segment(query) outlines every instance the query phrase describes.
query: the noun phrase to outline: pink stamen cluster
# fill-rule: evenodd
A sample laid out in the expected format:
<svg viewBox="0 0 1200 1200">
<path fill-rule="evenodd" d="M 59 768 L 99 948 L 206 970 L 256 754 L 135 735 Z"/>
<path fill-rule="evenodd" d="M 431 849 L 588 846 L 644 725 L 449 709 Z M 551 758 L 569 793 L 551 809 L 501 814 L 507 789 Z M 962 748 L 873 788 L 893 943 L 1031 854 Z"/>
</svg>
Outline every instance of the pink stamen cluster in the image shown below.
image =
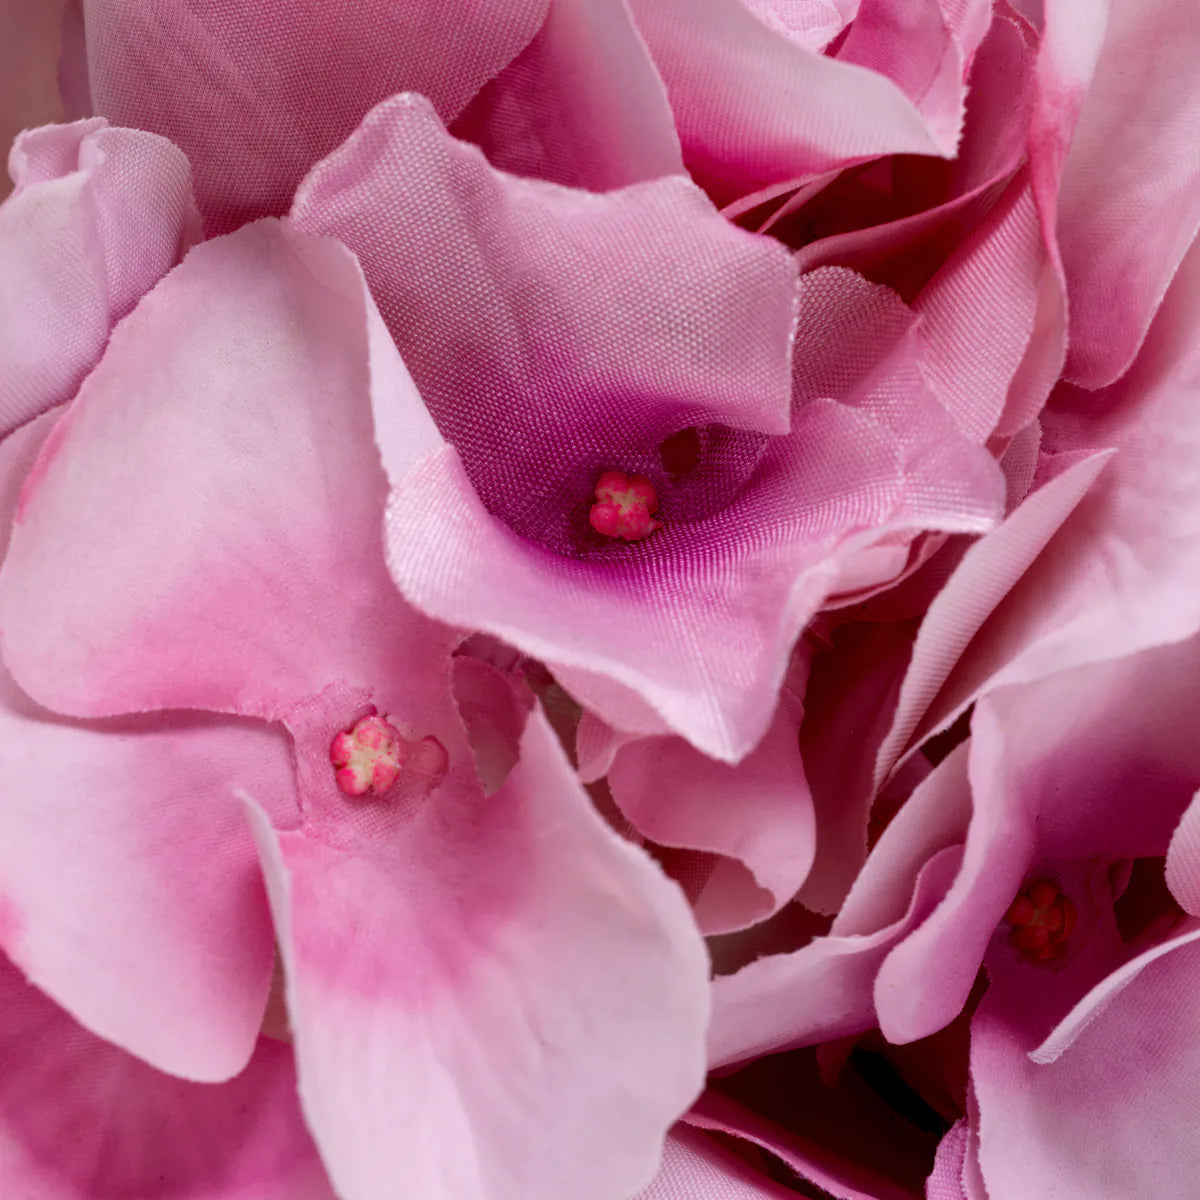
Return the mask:
<svg viewBox="0 0 1200 1200">
<path fill-rule="evenodd" d="M 643 540 L 663 525 L 651 515 L 658 509 L 658 499 L 655 487 L 648 479 L 638 475 L 631 476 L 621 471 L 606 471 L 600 477 L 595 489 L 596 502 L 590 510 L 590 523 L 596 531 L 606 536 L 627 541 Z"/>
<path fill-rule="evenodd" d="M 448 755 L 437 738 L 427 737 L 415 742 L 406 741 L 385 718 L 373 714 L 360 719 L 349 731 L 339 731 L 330 745 L 330 760 L 335 769 L 335 778 L 341 790 L 350 796 L 382 795 L 394 785 L 402 770 L 433 778 L 444 774 L 448 766 Z"/>
<path fill-rule="evenodd" d="M 1047 962 L 1059 956 L 1076 923 L 1076 909 L 1055 883 L 1044 879 L 1033 882 L 1022 889 L 1005 914 L 1005 919 L 1012 928 L 1008 941 L 1029 960 L 1035 962 Z"/>
</svg>

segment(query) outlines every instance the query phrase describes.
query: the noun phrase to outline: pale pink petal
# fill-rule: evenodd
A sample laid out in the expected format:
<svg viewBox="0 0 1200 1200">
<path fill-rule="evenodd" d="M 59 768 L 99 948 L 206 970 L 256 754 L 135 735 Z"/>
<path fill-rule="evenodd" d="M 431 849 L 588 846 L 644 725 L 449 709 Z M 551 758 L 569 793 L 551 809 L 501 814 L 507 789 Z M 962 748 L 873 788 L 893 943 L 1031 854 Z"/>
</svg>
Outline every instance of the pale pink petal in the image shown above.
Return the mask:
<svg viewBox="0 0 1200 1200">
<path fill-rule="evenodd" d="M 834 184 L 807 200 L 800 195 L 783 206 L 761 227 L 797 249 L 802 270 L 832 264 L 853 268 L 875 281 L 888 284 L 910 299 L 920 290 L 953 250 L 987 221 L 998 190 L 1011 180 L 1026 157 L 1029 121 L 1034 99 L 1034 58 L 1017 28 L 1009 20 L 997 19 L 993 24 L 973 64 L 962 139 L 955 159 L 948 161 L 916 156 L 896 156 L 858 171 L 846 171 Z"/>
<path fill-rule="evenodd" d="M 618 749 L 607 777 L 615 803 L 640 833 L 660 845 L 710 852 L 745 866 L 747 878 L 735 897 L 724 897 L 718 913 L 709 908 L 702 893 L 696 906 L 696 916 L 703 933 L 723 933 L 768 918 L 793 896 L 809 871 L 815 850 L 814 814 L 797 742 L 805 669 L 790 675 L 773 721 L 762 741 L 736 766 L 710 760 L 680 738 L 644 738 Z"/>
<path fill-rule="evenodd" d="M 943 1137 L 939 1144 L 933 1172 L 926 1182 L 926 1200 L 969 1200 L 962 1181 L 969 1141 L 968 1126 L 966 1120 L 959 1120 Z"/>
<path fill-rule="evenodd" d="M 945 685 L 964 651 L 1003 598 L 1013 588 L 1093 484 L 1111 455 L 1097 454 L 1083 459 L 1033 493 L 996 529 L 967 550 L 962 561 L 930 605 L 917 637 L 887 734 L 878 750 L 874 772 L 874 789 L 879 788 L 907 748 L 919 742 L 924 735 L 949 726 L 973 696 L 949 691 Z"/>
<path fill-rule="evenodd" d="M 970 773 L 974 810 L 967 836 L 962 871 L 935 914 L 890 954 L 875 983 L 880 1025 L 889 1040 L 903 1042 L 926 1036 L 953 1020 L 965 1002 L 990 939 L 1027 874 L 1040 858 L 1111 861 L 1165 854 L 1172 832 L 1200 782 L 1200 748 L 1187 715 L 1200 656 L 1199 638 L 1187 645 L 1159 647 L 1124 659 L 1090 664 L 1023 686 L 994 690 L 977 703 L 972 720 Z"/>
<path fill-rule="evenodd" d="M 181 147 L 194 165 L 199 202 L 210 236 L 259 217 L 284 213 L 304 172 L 346 138 L 375 103 L 394 93 L 410 90 L 426 94 L 444 119 L 454 119 L 475 93 L 529 43 L 548 13 L 548 0 L 405 0 L 359 0 L 351 6 L 329 0 L 261 0 L 253 5 L 230 0 L 84 0 L 92 96 L 98 113 L 116 122 L 161 133 Z"/>
<path fill-rule="evenodd" d="M 1191 803 L 1181 819 L 1172 837 L 1167 856 L 1165 870 L 1168 887 L 1184 910 L 1194 915 L 1200 915 L 1200 795 Z"/>
<path fill-rule="evenodd" d="M 0 667 L 0 773 L 5 781 L 0 809 L 0 903 L 8 914 L 0 943 L 25 973 L 88 1028 L 155 1066 L 187 1078 L 209 1081 L 227 1078 L 242 1069 L 254 1046 L 265 1005 L 273 955 L 271 926 L 251 841 L 233 787 L 256 787 L 282 818 L 287 812 L 292 785 L 289 747 L 281 730 L 198 716 L 132 718 L 89 726 L 57 719 L 29 702 Z"/>
<path fill-rule="evenodd" d="M 839 909 L 867 856 L 868 817 L 877 792 L 871 773 L 872 750 L 884 737 L 909 658 L 913 633 L 912 622 L 880 624 L 863 622 L 835 629 L 830 647 L 815 656 L 805 698 L 805 718 L 800 731 L 800 747 L 817 817 L 817 856 L 799 899 L 813 910 L 832 914 Z"/>
<path fill-rule="evenodd" d="M 1022 179 L 993 210 L 974 234 L 966 240 L 916 299 L 913 309 L 923 317 L 921 331 L 927 347 L 926 368 L 936 388 L 967 435 L 982 443 L 992 432 L 1003 413 L 1010 383 L 1020 364 L 1033 328 L 1039 283 L 1046 258 L 1030 185 Z"/>
<path fill-rule="evenodd" d="M 1122 995 L 1138 978 L 1141 974 L 1163 957 L 1200 940 L 1200 928 L 1193 922 L 1166 941 L 1153 946 L 1108 975 L 1082 998 L 1037 1047 L 1029 1051 L 1029 1058 L 1040 1065 L 1057 1062 L 1075 1043 L 1088 1027 L 1112 1005 L 1121 1001 Z"/>
<path fill-rule="evenodd" d="M 961 133 L 967 59 L 942 6 L 917 0 L 861 0 L 856 16 L 836 54 L 837 61 L 865 66 L 894 81 L 920 112 L 937 147 L 956 147 Z"/>
<path fill-rule="evenodd" d="M 45 447 L 28 484 L 0 586 L 6 661 L 33 697 L 61 712 L 90 717 L 162 707 L 194 707 L 274 718 L 337 680 L 374 690 L 410 675 L 453 637 L 404 607 L 384 569 L 380 533 L 386 485 L 373 440 L 370 390 L 390 395 L 413 387 L 378 320 L 353 260 L 343 248 L 267 221 L 198 247 L 117 329 L 106 355 Z M 398 697 L 419 724 L 421 688 Z"/>
<path fill-rule="evenodd" d="M 685 425 L 717 422 L 744 431 L 785 433 L 790 414 L 789 355 L 795 320 L 795 268 L 783 247 L 728 225 L 696 187 L 679 177 L 594 196 L 494 171 L 476 148 L 450 137 L 425 99 L 409 94 L 379 104 L 352 138 L 312 172 L 298 193 L 292 216 L 298 228 L 338 237 L 355 253 L 397 345 L 440 429 L 459 448 L 492 507 L 516 507 L 496 476 L 516 474 L 513 456 L 521 455 L 526 475 L 507 484 L 510 492 L 548 486 L 553 459 L 569 449 L 634 453 L 647 425 L 662 439 Z"/>
<path fill-rule="evenodd" d="M 744 4 L 769 28 L 797 45 L 814 52 L 824 50 L 853 18 L 858 7 L 857 0 L 743 0 Z"/>
<path fill-rule="evenodd" d="M 236 1079 L 217 1085 L 194 1083 L 163 1075 L 89 1033 L 28 983 L 0 955 L 0 1193 L 15 1200 L 123 1200 L 133 1197 L 170 1197 L 174 1200 L 335 1200 L 299 1110 L 290 1048 L 262 1039 L 247 1067 Z"/>
<path fill-rule="evenodd" d="M 295 808 L 289 751 L 280 734 L 259 726 L 185 715 L 147 717 L 87 726 L 57 718 L 27 700 L 0 665 L 0 776 L 5 780 L 0 815 L 0 947 L 83 1025 L 164 1070 L 198 1080 L 224 1079 L 242 1069 L 257 1039 L 273 952 L 270 918 L 258 874 L 255 850 L 233 790 L 235 784 L 258 787 L 282 823 Z M 58 412 L 35 419 L 0 443 L 0 550 L 2 555 L 20 483 Z"/>
<path fill-rule="evenodd" d="M 961 846 L 949 846 L 934 853 L 918 872 L 908 908 L 895 921 L 869 933 L 819 937 L 793 954 L 764 956 L 732 975 L 715 978 L 713 985 L 714 1014 L 709 1036 L 710 1067 L 723 1067 L 797 1046 L 814 1045 L 870 1030 L 876 1020 L 872 990 L 879 968 L 892 948 L 926 920 L 955 879 L 962 857 Z"/>
<path fill-rule="evenodd" d="M 655 1180 L 634 1200 L 737 1200 L 794 1200 L 795 1193 L 770 1179 L 718 1142 L 696 1130 L 680 1125 L 667 1139 L 659 1172 Z"/>
<path fill-rule="evenodd" d="M 200 234 L 186 158 L 166 140 L 137 130 L 110 128 L 100 118 L 30 131 L 18 138 L 9 159 L 16 190 L 0 208 L 0 436 L 45 409 L 69 399 L 100 356 L 112 328 L 179 259 Z"/>
<path fill-rule="evenodd" d="M 815 53 L 773 29 L 741 0 L 633 0 L 631 7 L 669 92 L 689 171 L 719 203 L 727 203 L 767 185 L 808 176 L 886 154 L 903 153 L 953 155 L 958 131 L 931 126 L 897 84 L 872 70 Z"/>
<path fill-rule="evenodd" d="M 1066 276 L 1070 315 L 1070 337 L 1065 376 L 1087 388 L 1110 384 L 1132 361 L 1174 273 L 1200 227 L 1200 159 L 1193 151 L 1200 138 L 1200 108 L 1194 100 L 1195 64 L 1200 53 L 1200 25 L 1191 7 L 1168 0 L 1112 0 L 1103 51 L 1095 68 L 1063 168 L 1057 227 Z"/>
<path fill-rule="evenodd" d="M 0 6 L 0 154 L 5 154 L 14 137 L 22 130 L 61 120 L 64 112 L 57 85 L 58 57 L 65 0 L 5 0 Z M 0 201 L 9 191 L 8 182 L 0 175 Z"/>
<path fill-rule="evenodd" d="M 986 528 L 1002 508 L 1003 480 L 991 455 L 975 443 L 982 439 L 968 436 L 974 379 L 962 378 L 940 395 L 931 389 L 928 379 L 937 375 L 920 334 L 920 319 L 890 289 L 873 284 L 845 268 L 823 268 L 802 276 L 799 325 L 794 356 L 793 397 L 797 405 L 821 396 L 832 396 L 874 416 L 889 429 L 901 451 L 907 483 L 904 500 L 892 520 L 902 527 L 907 514 L 914 531 L 933 528 L 962 530 Z"/>
<path fill-rule="evenodd" d="M 979 1159 L 989 1196 L 1052 1195 L 1067 1200 L 1126 1200 L 1132 1196 L 1184 1200 L 1193 1194 L 1200 1164 L 1192 1131 L 1198 1040 L 1196 993 L 1200 956 L 1194 936 L 1178 939 L 1169 952 L 1149 962 L 1100 1010 L 1056 1061 L 1040 1065 L 1029 1056 L 1042 1037 L 1044 1012 L 1057 1006 L 1040 985 L 1055 977 L 1029 978 L 1031 972 L 994 982 L 972 1023 L 971 1067 L 979 1108 Z"/>
<path fill-rule="evenodd" d="M 623 0 L 552 0 L 545 23 L 525 50 L 475 97 L 451 128 L 455 136 L 481 146 L 492 165 L 511 173 L 601 192 L 683 171 L 681 152 L 665 90 Z"/>
<path fill-rule="evenodd" d="M 1194 586 L 1200 542 L 1200 411 L 1195 402 L 1195 382 L 1200 345 L 1195 336 L 1195 313 L 1200 302 L 1200 247 L 1185 260 L 1133 369 L 1102 394 L 1061 388 L 1043 420 L 1048 448 L 1072 454 L 1113 446 L 1118 453 L 1033 562 L 1014 574 L 1016 580 L 959 656 L 941 686 L 938 721 L 982 691 L 1188 637 L 1200 627 L 1200 592 Z"/>
<path fill-rule="evenodd" d="M 532 715 L 523 738 L 520 761 L 498 793 L 486 800 L 475 790 L 444 786 L 421 803 L 381 809 L 352 836 L 274 832 L 259 809 L 251 809 L 283 950 L 305 1110 L 333 1177 L 345 1199 L 517 1196 L 530 1200 L 601 1199 L 633 1193 L 653 1177 L 664 1135 L 703 1084 L 703 1031 L 708 1013 L 706 954 L 682 897 L 637 849 L 615 836 L 590 805 L 542 716 Z"/>
<path fill-rule="evenodd" d="M 546 662 L 573 695 L 612 725 L 621 722 L 625 706 L 604 703 L 634 691 L 675 730 L 711 757 L 736 762 L 752 749 L 770 723 L 776 694 L 795 638 L 827 592 L 833 577 L 831 556 L 850 528 L 878 530 L 889 522 L 883 506 L 897 503 L 895 452 L 877 422 L 830 402 L 816 402 L 799 410 L 794 431 L 767 457 L 737 504 L 704 521 L 668 527 L 656 535 L 667 569 L 647 571 L 652 559 L 598 562 L 554 555 L 519 537 L 484 509 L 451 447 L 431 455 L 396 479 L 388 516 L 388 562 L 409 602 L 447 622 L 488 631 Z M 615 681 L 619 688 L 589 686 L 592 678 Z"/>
</svg>

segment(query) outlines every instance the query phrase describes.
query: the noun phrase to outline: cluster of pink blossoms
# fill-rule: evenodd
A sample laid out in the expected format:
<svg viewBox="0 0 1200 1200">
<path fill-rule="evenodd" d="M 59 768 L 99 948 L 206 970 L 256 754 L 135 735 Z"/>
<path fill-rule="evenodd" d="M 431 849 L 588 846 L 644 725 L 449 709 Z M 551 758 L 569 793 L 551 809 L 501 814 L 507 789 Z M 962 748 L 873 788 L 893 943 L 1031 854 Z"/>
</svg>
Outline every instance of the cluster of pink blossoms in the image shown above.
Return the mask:
<svg viewBox="0 0 1200 1200">
<path fill-rule="evenodd" d="M 0 0 L 0 139 L 12 145 L 0 231 L 0 1196 L 8 1200 L 1192 1200 L 1200 1164 L 1200 496 L 1200 17 L 1185 0 Z"/>
</svg>

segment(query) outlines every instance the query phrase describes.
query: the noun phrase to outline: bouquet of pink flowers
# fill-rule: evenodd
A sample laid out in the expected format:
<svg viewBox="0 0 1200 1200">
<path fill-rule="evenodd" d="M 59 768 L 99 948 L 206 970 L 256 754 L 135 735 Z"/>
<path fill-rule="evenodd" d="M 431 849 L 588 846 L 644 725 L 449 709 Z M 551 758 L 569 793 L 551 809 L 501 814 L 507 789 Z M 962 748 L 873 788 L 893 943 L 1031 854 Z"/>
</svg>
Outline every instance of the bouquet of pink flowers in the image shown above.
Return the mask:
<svg viewBox="0 0 1200 1200">
<path fill-rule="evenodd" d="M 15 1200 L 1193 1200 L 1199 1194 L 1200 988 L 1200 37 L 1195 0 L 0 0 L 0 128 L 12 181 L 0 217 L 0 1199 Z"/>
</svg>

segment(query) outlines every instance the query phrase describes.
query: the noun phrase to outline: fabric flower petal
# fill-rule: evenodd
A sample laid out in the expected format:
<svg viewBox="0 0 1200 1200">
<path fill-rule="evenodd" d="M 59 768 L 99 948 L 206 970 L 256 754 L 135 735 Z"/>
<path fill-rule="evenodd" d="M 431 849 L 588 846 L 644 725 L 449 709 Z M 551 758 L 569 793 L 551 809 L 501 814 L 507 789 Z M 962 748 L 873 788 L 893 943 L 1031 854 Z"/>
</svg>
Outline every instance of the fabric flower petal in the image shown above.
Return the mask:
<svg viewBox="0 0 1200 1200">
<path fill-rule="evenodd" d="M 198 247 L 124 322 L 76 401 L 44 448 L 25 492 L 0 586 L 5 655 L 14 676 L 40 702 L 71 715 L 98 716 L 156 708 L 191 707 L 278 719 L 298 701 L 341 679 L 369 689 L 412 672 L 449 635 L 404 607 L 384 569 L 380 533 L 386 485 L 373 439 L 370 389 L 390 394 L 413 387 L 378 320 L 353 261 L 343 248 L 267 221 Z"/>
<path fill-rule="evenodd" d="M 667 1139 L 659 1172 L 654 1181 L 634 1200 L 695 1200 L 702 1196 L 714 1200 L 787 1200 L 796 1194 L 754 1169 L 750 1164 L 701 1132 L 681 1124 Z"/>
<path fill-rule="evenodd" d="M 159 1068 L 191 1079 L 225 1079 L 243 1068 L 257 1038 L 273 956 L 273 937 L 253 844 L 234 794 L 234 785 L 257 787 L 281 824 L 294 814 L 290 755 L 280 736 L 267 728 L 180 714 L 136 718 L 90 726 L 57 718 L 31 703 L 0 664 L 0 775 L 4 780 L 0 823 L 0 948 L 83 1025 Z M 2 555 L 21 480 L 60 413 L 51 411 L 0 441 L 0 550 Z"/>
<path fill-rule="evenodd" d="M 1089 389 L 1113 382 L 1131 363 L 1178 265 L 1200 229 L 1200 164 L 1191 150 L 1200 138 L 1200 113 L 1192 98 L 1193 69 L 1200 51 L 1200 26 L 1191 12 L 1169 0 L 1112 0 L 1104 43 L 1063 168 L 1057 226 L 1066 278 L 1071 321 L 1065 377 Z"/>
<path fill-rule="evenodd" d="M 967 549 L 962 561 L 928 608 L 917 637 L 886 737 L 878 751 L 874 773 L 874 788 L 879 787 L 909 746 L 917 744 L 924 736 L 949 725 L 973 698 L 970 692 L 948 691 L 946 681 L 974 636 L 1086 494 L 1112 455 L 1095 454 L 1078 461 L 1030 495 L 999 527 Z"/>
<path fill-rule="evenodd" d="M 1186 716 L 1200 650 L 1200 638 L 1187 645 L 1159 647 L 1128 658 L 1088 665 L 1021 687 L 999 689 L 978 701 L 972 720 L 970 771 L 974 810 L 967 836 L 962 871 L 936 912 L 888 956 L 875 983 L 880 1025 L 889 1040 L 903 1042 L 929 1035 L 953 1019 L 966 1001 L 989 940 L 1028 872 L 1039 858 L 1118 860 L 1165 854 L 1174 828 L 1200 782 L 1200 750 Z M 1129 694 L 1147 698 L 1133 707 L 1115 699 Z"/>
<path fill-rule="evenodd" d="M 751 925 L 770 916 L 793 896 L 807 875 L 815 850 L 814 816 L 796 739 L 803 707 L 793 687 L 803 690 L 803 675 L 789 678 L 770 728 L 758 746 L 737 765 L 714 762 L 677 737 L 636 740 L 618 750 L 607 776 L 614 801 L 638 832 L 660 845 L 709 852 L 746 867 L 749 878 L 738 900 L 724 897 L 718 913 L 708 910 L 702 893 L 695 905 L 696 918 L 704 934 L 721 933 Z"/>
<path fill-rule="evenodd" d="M 932 129 L 917 107 L 893 81 L 865 67 L 816 54 L 772 28 L 741 0 L 633 0 L 631 9 L 669 92 L 689 172 L 721 204 L 727 203 L 771 184 L 808 176 L 888 153 L 953 155 L 958 130 Z"/>
<path fill-rule="evenodd" d="M 1168 850 L 1165 867 L 1165 878 L 1170 891 L 1184 910 L 1193 915 L 1200 915 L 1200 792 L 1183 815 L 1173 834 Z"/>
<path fill-rule="evenodd" d="M 262 1039 L 247 1067 L 236 1079 L 217 1085 L 196 1084 L 161 1074 L 83 1029 L 28 982 L 0 955 L 0 1169 L 0 1189 L 7 1196 L 45 1200 L 124 1200 L 132 1196 L 167 1196 L 189 1200 L 335 1200 L 300 1113 L 295 1091 L 295 1071 L 289 1047 Z"/>
<path fill-rule="evenodd" d="M 1119 994 L 1110 999 L 1055 1062 L 1039 1063 L 1030 1056 L 1042 1034 L 1039 1024 L 1044 1005 L 1035 981 L 1023 977 L 992 985 L 972 1023 L 971 1069 L 979 1105 L 979 1160 L 989 1195 L 1054 1194 L 1068 1200 L 1117 1200 L 1144 1195 L 1182 1200 L 1192 1194 L 1198 1166 L 1191 1121 L 1196 1072 L 1197 1010 L 1194 1000 L 1200 951 L 1193 936 L 1145 965 Z"/>
<path fill-rule="evenodd" d="M 233 0 L 84 0 L 92 97 L 96 112 L 115 122 L 163 134 L 182 148 L 194 166 L 198 200 L 210 236 L 225 233 L 248 221 L 285 212 L 305 171 L 345 139 L 375 102 L 408 89 L 428 95 L 443 119 L 454 119 L 480 87 L 507 65 L 531 40 L 547 15 L 549 0 L 463 0 L 451 6 L 435 0 L 409 0 L 403 5 L 377 0 L 346 5 L 327 0 L 270 0 L 250 5 Z"/>
<path fill-rule="evenodd" d="M 18 137 L 9 159 L 16 190 L 0 208 L 0 436 L 42 411 L 71 398 L 104 349 L 111 330 L 201 236 L 188 163 L 180 151 L 161 137 L 131 129 L 110 128 L 102 118 L 33 130 Z"/>
<path fill-rule="evenodd" d="M 605 191 L 684 171 L 679 144 L 665 90 L 623 0 L 552 0 L 546 20 L 532 41 L 511 64 L 482 89 L 450 128 L 456 137 L 479 145 L 494 166 L 509 173 L 597 191 Z"/>
<path fill-rule="evenodd" d="M 402 1193 L 416 1200 L 507 1195 L 549 1200 L 629 1195 L 653 1176 L 663 1135 L 703 1084 L 703 1032 L 708 1014 L 706 955 L 682 897 L 634 847 L 616 837 L 592 809 L 543 718 L 535 712 L 526 726 L 519 763 L 493 797 L 442 789 L 423 806 L 380 811 L 370 834 L 346 843 L 304 832 L 276 834 L 257 806 L 250 806 L 280 936 L 304 1107 L 335 1183 L 347 1200 L 372 1200 Z"/>
<path fill-rule="evenodd" d="M 60 36 L 65 0 L 7 0 L 0 8 L 0 151 L 6 152 L 14 137 L 22 130 L 61 120 L 64 110 L 58 91 L 57 76 Z M 0 201 L 8 194 L 8 182 L 0 176 Z"/>
</svg>

